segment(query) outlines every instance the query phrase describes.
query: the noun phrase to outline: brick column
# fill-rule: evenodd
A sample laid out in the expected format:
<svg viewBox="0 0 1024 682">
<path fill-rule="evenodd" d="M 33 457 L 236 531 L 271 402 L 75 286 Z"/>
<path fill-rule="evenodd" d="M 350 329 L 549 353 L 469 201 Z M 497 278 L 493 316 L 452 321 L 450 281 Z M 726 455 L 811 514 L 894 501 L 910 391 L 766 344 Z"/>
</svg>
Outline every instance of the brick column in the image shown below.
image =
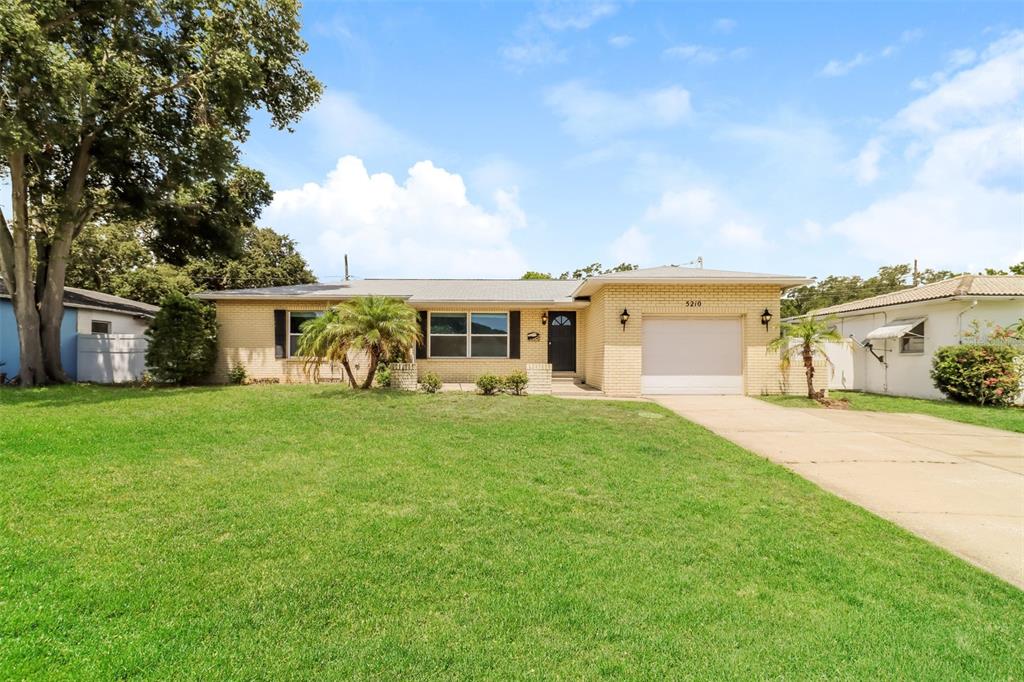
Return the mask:
<svg viewBox="0 0 1024 682">
<path fill-rule="evenodd" d="M 552 366 L 549 364 L 526 364 L 526 371 L 528 382 L 526 389 L 527 393 L 533 395 L 551 394 L 552 389 L 551 380 Z"/>
<path fill-rule="evenodd" d="M 389 367 L 391 373 L 390 386 L 400 390 L 416 391 L 418 387 L 417 368 L 415 363 L 391 363 Z"/>
</svg>

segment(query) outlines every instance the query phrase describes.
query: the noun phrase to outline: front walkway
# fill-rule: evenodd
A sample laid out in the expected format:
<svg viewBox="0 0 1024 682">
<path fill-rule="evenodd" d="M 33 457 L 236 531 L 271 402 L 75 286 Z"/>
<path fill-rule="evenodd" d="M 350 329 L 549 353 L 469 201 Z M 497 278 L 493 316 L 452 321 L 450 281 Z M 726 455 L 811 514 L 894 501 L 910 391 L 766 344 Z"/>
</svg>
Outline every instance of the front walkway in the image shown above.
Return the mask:
<svg viewBox="0 0 1024 682">
<path fill-rule="evenodd" d="M 918 415 L 778 407 L 753 398 L 740 396 L 658 396 L 656 402 L 754 452 L 783 465 L 832 492 L 906 528 L 1024 589 L 1024 435 Z"/>
</svg>

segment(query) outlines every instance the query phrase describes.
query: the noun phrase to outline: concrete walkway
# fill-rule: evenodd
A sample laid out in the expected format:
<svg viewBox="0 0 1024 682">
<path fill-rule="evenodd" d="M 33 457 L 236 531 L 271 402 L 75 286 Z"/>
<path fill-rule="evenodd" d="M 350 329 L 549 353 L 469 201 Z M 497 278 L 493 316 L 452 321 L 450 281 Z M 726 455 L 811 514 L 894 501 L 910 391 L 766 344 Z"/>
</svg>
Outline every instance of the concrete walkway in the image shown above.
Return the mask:
<svg viewBox="0 0 1024 682">
<path fill-rule="evenodd" d="M 1024 589 L 1024 435 L 918 415 L 778 407 L 747 396 L 658 396 L 656 402 L 738 444 L 788 468 L 832 492 L 895 523 Z"/>
</svg>

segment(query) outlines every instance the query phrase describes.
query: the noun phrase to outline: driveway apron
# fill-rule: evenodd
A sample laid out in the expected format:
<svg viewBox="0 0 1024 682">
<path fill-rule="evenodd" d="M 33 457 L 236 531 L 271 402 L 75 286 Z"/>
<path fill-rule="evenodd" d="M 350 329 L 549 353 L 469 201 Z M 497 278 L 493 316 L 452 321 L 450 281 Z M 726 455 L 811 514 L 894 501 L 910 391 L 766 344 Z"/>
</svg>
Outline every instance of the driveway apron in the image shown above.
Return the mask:
<svg viewBox="0 0 1024 682">
<path fill-rule="evenodd" d="M 818 485 L 897 524 L 1024 589 L 1024 435 L 944 420 L 924 415 L 814 409 L 784 408 L 745 396 L 652 396 L 652 400 L 748 449 L 790 469 Z"/>
</svg>

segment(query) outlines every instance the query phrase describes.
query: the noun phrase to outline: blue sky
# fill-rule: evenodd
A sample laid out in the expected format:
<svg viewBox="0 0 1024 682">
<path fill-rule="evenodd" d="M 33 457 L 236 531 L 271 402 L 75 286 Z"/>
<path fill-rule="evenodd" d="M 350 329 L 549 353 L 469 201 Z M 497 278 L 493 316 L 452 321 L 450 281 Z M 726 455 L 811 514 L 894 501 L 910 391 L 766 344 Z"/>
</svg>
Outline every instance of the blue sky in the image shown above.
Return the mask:
<svg viewBox="0 0 1024 682">
<path fill-rule="evenodd" d="M 304 34 L 311 45 L 307 63 L 325 85 L 325 98 L 289 134 L 272 130 L 258 117 L 246 147 L 246 161 L 266 172 L 278 194 L 262 221 L 293 236 L 321 279 L 339 276 L 346 251 L 356 276 L 518 276 L 526 269 L 559 272 L 592 262 L 684 263 L 702 255 L 708 267 L 815 275 L 872 273 L 879 265 L 920 259 L 922 267 L 974 269 L 1024 260 L 1024 106 L 1024 15 L 1020 5 L 971 3 L 813 4 L 520 4 L 516 3 L 370 4 L 308 2 L 303 10 Z"/>
</svg>

